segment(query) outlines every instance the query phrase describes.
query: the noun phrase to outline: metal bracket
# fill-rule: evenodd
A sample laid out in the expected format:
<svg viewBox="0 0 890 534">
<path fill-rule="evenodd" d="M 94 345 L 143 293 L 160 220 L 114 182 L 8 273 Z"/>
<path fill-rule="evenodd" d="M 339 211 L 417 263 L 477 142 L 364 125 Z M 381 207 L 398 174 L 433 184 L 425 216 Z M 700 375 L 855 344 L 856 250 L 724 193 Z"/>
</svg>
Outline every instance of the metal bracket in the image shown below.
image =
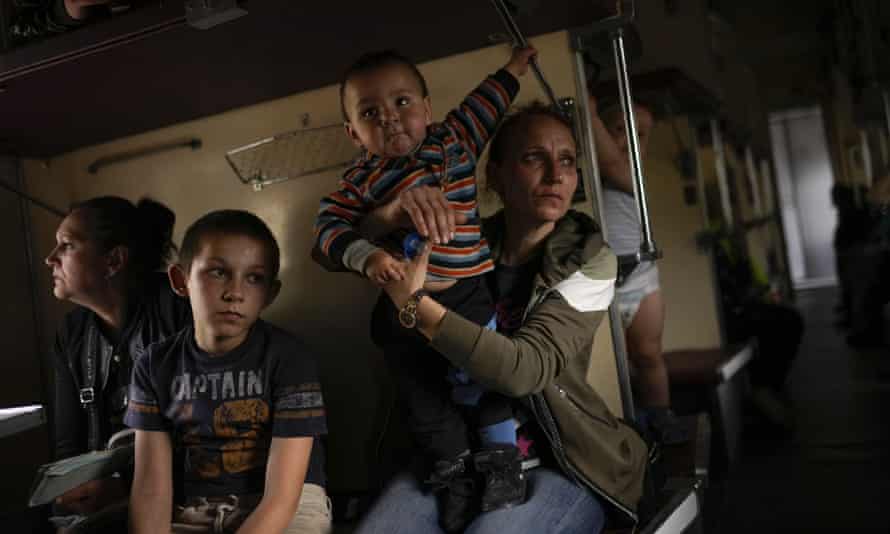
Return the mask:
<svg viewBox="0 0 890 534">
<path fill-rule="evenodd" d="M 523 48 L 529 46 L 528 42 L 520 30 L 508 8 L 503 0 L 491 0 L 494 5 L 514 43 L 515 46 Z M 549 100 L 555 109 L 562 110 L 551 86 L 544 76 L 541 70 L 536 58 L 532 58 L 530 64 L 535 76 Z"/>
<path fill-rule="evenodd" d="M 626 30 L 633 23 L 635 16 L 634 0 L 617 0 L 617 6 L 616 15 L 597 21 L 585 26 L 569 29 L 573 50 L 591 53 L 604 50 L 603 41 L 597 38 L 614 32 L 618 30 Z M 634 50 L 641 49 L 636 47 L 641 41 L 637 32 L 631 32 Z"/>
<path fill-rule="evenodd" d="M 655 260 L 661 257 L 652 235 L 648 205 L 644 184 L 640 150 L 636 127 L 627 61 L 627 53 L 625 39 L 626 30 L 635 18 L 634 0 L 618 0 L 617 15 L 596 22 L 584 28 L 572 30 L 570 34 L 571 44 L 577 54 L 583 55 L 595 46 L 594 36 L 608 32 L 611 41 L 616 69 L 620 100 L 625 119 L 625 130 L 627 134 L 629 162 L 633 180 L 634 196 L 637 202 L 642 241 L 638 257 L 644 260 Z"/>
<path fill-rule="evenodd" d="M 642 250 L 642 249 L 634 254 L 624 255 L 618 257 L 619 263 L 626 261 L 631 261 L 637 263 L 656 261 L 663 258 L 663 252 L 659 249 L 656 248 L 652 250 Z"/>
</svg>

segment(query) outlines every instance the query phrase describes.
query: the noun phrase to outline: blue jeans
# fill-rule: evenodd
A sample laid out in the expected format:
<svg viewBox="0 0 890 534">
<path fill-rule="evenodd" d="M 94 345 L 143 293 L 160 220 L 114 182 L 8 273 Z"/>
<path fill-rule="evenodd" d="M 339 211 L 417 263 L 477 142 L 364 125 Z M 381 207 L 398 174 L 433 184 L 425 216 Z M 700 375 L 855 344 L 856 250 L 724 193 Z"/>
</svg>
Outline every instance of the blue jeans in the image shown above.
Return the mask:
<svg viewBox="0 0 890 534">
<path fill-rule="evenodd" d="M 603 528 L 605 520 L 604 511 L 600 502 L 590 491 L 576 485 L 557 471 L 541 467 L 527 472 L 529 500 L 522 505 L 481 514 L 465 530 L 465 534 L 557 534 L 599 534 Z M 415 476 L 403 472 L 390 482 L 356 530 L 354 534 L 422 534 L 443 532 L 438 523 L 438 507 L 435 495 L 425 492 Z"/>
</svg>

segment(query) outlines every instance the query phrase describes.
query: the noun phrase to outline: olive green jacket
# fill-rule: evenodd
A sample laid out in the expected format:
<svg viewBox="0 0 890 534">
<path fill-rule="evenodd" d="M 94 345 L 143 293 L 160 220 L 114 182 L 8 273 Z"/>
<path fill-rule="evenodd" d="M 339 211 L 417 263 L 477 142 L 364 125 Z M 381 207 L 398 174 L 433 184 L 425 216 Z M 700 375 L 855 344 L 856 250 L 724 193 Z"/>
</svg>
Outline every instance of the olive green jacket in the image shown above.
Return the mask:
<svg viewBox="0 0 890 534">
<path fill-rule="evenodd" d="M 431 345 L 455 365 L 464 369 L 483 386 L 511 397 L 523 398 L 546 434 L 560 467 L 568 477 L 593 491 L 628 519 L 636 522 L 636 508 L 641 495 L 647 457 L 647 446 L 635 431 L 612 414 L 603 399 L 586 381 L 595 333 L 613 297 L 616 272 L 616 256 L 605 246 L 597 224 L 584 214 L 571 211 L 559 221 L 545 243 L 541 264 L 521 328 L 510 338 L 478 326 L 455 313 L 447 312 Z M 484 222 L 484 234 L 491 244 L 494 259 L 498 257 L 504 233 L 504 215 L 500 213 Z"/>
</svg>

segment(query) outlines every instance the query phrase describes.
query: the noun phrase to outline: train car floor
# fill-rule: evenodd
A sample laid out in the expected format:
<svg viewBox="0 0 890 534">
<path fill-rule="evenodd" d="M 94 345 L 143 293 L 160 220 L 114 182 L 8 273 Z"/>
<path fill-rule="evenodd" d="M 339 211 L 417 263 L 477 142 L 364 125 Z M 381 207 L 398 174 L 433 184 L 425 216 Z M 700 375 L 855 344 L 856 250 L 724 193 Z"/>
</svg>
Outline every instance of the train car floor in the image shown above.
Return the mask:
<svg viewBox="0 0 890 534">
<path fill-rule="evenodd" d="M 713 484 L 705 504 L 706 532 L 735 533 L 805 532 L 890 532 L 890 516 L 887 497 L 890 491 L 890 349 L 853 349 L 844 342 L 845 332 L 836 328 L 833 310 L 838 294 L 835 288 L 809 290 L 798 294 L 797 306 L 804 316 L 806 327 L 801 348 L 792 369 L 787 391 L 792 404 L 795 423 L 793 430 L 783 433 L 764 426 L 747 425 L 741 457 L 722 483 Z"/>
</svg>

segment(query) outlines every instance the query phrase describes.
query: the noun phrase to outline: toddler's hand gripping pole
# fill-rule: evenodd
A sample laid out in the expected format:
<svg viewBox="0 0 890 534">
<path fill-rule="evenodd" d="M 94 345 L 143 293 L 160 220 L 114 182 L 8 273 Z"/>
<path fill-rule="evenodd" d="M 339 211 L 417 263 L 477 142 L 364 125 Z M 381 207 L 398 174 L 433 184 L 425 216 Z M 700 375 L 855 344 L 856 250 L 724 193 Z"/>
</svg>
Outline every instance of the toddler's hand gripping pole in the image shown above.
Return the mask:
<svg viewBox="0 0 890 534">
<path fill-rule="evenodd" d="M 528 42 L 523 35 L 503 0 L 492 0 L 492 1 L 502 20 L 515 46 L 524 48 L 529 46 Z M 553 108 L 564 112 L 563 108 L 559 103 L 552 88 L 545 78 L 539 66 L 536 58 L 530 59 L 530 66 L 543 90 L 553 107 Z"/>
</svg>

